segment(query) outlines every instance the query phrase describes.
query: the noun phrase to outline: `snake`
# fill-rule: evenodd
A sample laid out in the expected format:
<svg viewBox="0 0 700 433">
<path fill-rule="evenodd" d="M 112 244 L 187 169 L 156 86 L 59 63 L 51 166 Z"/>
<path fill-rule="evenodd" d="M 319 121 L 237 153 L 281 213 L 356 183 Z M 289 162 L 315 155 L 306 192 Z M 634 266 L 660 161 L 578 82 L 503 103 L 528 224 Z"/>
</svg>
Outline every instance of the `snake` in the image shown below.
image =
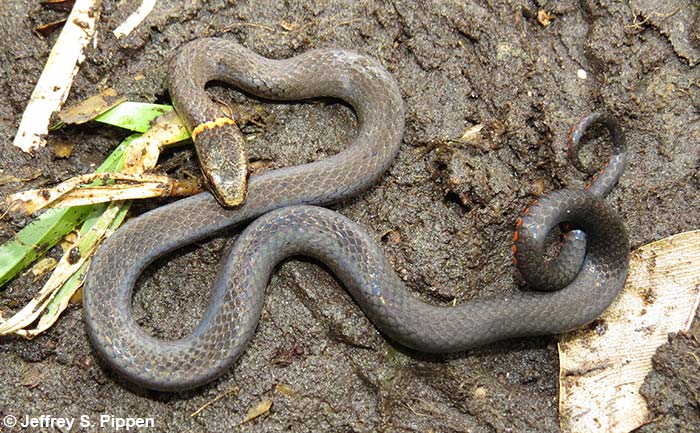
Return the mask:
<svg viewBox="0 0 700 433">
<path fill-rule="evenodd" d="M 562 189 L 540 197 L 519 220 L 516 231 L 517 259 L 527 273 L 529 256 L 543 254 L 546 234 L 564 220 L 586 235 L 574 235 L 558 259 L 542 263 L 536 273 L 546 273 L 551 267 L 570 266 L 576 269 L 559 290 L 521 291 L 501 297 L 471 300 L 449 307 L 426 301 L 406 287 L 368 231 L 337 212 L 321 207 L 359 194 L 380 179 L 396 157 L 402 142 L 405 110 L 398 83 L 378 60 L 348 50 L 314 49 L 286 59 L 267 59 L 226 38 L 205 38 L 185 44 L 171 59 L 169 88 L 180 116 L 197 128 L 202 121 L 215 135 L 232 125 L 197 111 L 211 103 L 203 86 L 211 79 L 221 80 L 253 96 L 267 100 L 297 101 L 323 97 L 342 100 L 351 106 L 358 120 L 357 132 L 345 149 L 332 156 L 298 166 L 283 167 L 248 177 L 245 201 L 233 208 L 225 208 L 207 191 L 157 208 L 129 220 L 101 245 L 92 261 L 84 287 L 84 316 L 88 336 L 99 357 L 128 381 L 145 388 L 173 392 L 194 388 L 212 381 L 228 371 L 244 351 L 260 319 L 266 287 L 277 264 L 291 256 L 309 256 L 325 264 L 335 274 L 377 329 L 393 343 L 418 351 L 432 353 L 460 352 L 501 339 L 559 333 L 580 327 L 598 317 L 614 299 L 627 277 L 629 243 L 622 218 L 600 197 L 586 189 Z M 174 250 L 247 222 L 219 270 L 203 317 L 189 335 L 175 341 L 151 336 L 137 324 L 132 311 L 132 296 L 139 274 L 156 259 Z M 607 168 L 619 175 L 624 165 L 616 161 Z M 587 124 L 574 131 L 581 136 Z M 588 119 L 597 124 L 602 117 Z"/>
</svg>

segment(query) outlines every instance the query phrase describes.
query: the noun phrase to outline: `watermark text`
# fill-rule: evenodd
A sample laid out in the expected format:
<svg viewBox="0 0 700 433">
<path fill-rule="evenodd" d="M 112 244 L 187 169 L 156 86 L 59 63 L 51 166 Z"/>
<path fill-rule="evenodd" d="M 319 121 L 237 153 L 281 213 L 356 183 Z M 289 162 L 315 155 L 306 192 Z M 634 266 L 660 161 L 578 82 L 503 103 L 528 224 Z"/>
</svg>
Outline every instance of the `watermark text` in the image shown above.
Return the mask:
<svg viewBox="0 0 700 433">
<path fill-rule="evenodd" d="M 153 417 L 122 417 L 106 414 L 102 414 L 97 416 L 83 415 L 77 417 L 61 416 L 57 416 L 45 414 L 37 415 L 28 415 L 17 416 L 12 414 L 2 415 L 0 422 L 0 431 L 6 431 L 1 427 L 5 427 L 8 431 L 13 428 L 22 429 L 36 429 L 42 431 L 46 429 L 53 429 L 61 431 L 72 431 L 73 427 L 85 428 L 107 429 L 111 431 L 135 431 L 155 427 L 155 421 Z"/>
</svg>

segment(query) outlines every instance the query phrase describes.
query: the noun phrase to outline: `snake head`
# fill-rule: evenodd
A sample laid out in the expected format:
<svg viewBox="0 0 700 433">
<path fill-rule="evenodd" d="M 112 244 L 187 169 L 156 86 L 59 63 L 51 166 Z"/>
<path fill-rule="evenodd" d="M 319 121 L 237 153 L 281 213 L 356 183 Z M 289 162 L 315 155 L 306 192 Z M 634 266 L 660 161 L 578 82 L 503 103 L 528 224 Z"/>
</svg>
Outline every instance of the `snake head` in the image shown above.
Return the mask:
<svg viewBox="0 0 700 433">
<path fill-rule="evenodd" d="M 248 169 L 247 150 L 244 144 L 244 139 L 240 130 L 234 121 L 229 118 L 220 118 L 213 121 L 200 124 L 191 132 L 202 170 L 212 194 L 223 207 L 234 207 L 243 203 L 246 197 Z"/>
</svg>

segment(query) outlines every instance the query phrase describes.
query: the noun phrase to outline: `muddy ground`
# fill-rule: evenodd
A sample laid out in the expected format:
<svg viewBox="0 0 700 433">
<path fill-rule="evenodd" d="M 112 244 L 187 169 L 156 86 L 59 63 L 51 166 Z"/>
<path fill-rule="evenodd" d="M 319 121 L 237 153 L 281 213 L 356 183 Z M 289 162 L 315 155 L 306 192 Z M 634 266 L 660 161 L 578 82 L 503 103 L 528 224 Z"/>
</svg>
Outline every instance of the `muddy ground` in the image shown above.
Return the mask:
<svg viewBox="0 0 700 433">
<path fill-rule="evenodd" d="M 373 231 L 397 270 L 412 289 L 437 302 L 464 301 L 518 290 L 511 259 L 511 237 L 516 217 L 539 192 L 584 185 L 587 176 L 571 167 L 564 152 L 566 133 L 576 119 L 596 109 L 616 114 L 626 131 L 631 151 L 629 169 L 607 199 L 626 221 L 633 247 L 700 226 L 699 162 L 700 8 L 697 2 L 648 0 L 621 2 L 584 0 L 547 1 L 501 0 L 432 1 L 422 5 L 411 1 L 160 1 L 149 18 L 128 37 L 117 42 L 111 32 L 139 5 L 139 0 L 104 1 L 97 48 L 89 51 L 68 99 L 76 102 L 111 85 L 132 100 L 169 102 L 164 84 L 166 59 L 178 47 L 196 37 L 218 35 L 234 40 L 267 57 L 284 58 L 318 47 L 350 48 L 379 59 L 398 80 L 407 108 L 405 137 L 397 160 L 381 182 L 362 195 L 334 208 Z M 272 278 L 260 324 L 250 347 L 231 371 L 208 387 L 177 395 L 141 391 L 121 381 L 99 363 L 85 335 L 81 305 L 73 306 L 50 332 L 32 341 L 0 339 L 0 413 L 20 415 L 154 417 L 156 427 L 148 431 L 216 432 L 232 430 L 251 407 L 268 398 L 274 403 L 269 413 L 236 429 L 251 432 L 556 432 L 558 428 L 556 336 L 509 341 L 454 356 L 426 357 L 387 343 L 333 278 L 316 263 L 294 259 L 283 264 Z M 0 184 L 0 195 L 48 184 L 94 169 L 126 134 L 100 126 L 72 127 L 50 134 L 48 147 L 32 159 L 10 145 L 26 103 L 58 32 L 38 36 L 34 27 L 66 16 L 65 12 L 47 10 L 36 2 L 11 1 L 0 6 L 0 96 L 0 174 L 34 180 Z M 282 166 L 311 161 L 339 151 L 352 136 L 356 122 L 347 106 L 326 101 L 300 104 L 261 104 L 223 86 L 212 86 L 214 96 L 252 110 L 258 104 L 269 114 L 266 127 L 253 129 L 252 156 Z M 142 277 L 135 300 L 136 317 L 149 330 L 168 337 L 179 337 L 193 327 L 207 300 L 207 287 L 234 233 L 226 233 L 160 261 Z M 700 352 L 698 320 L 692 331 L 660 349 L 644 388 L 655 417 L 641 432 L 693 431 L 700 421 L 697 390 L 700 367 L 689 354 Z M 0 309 L 13 309 L 30 299 L 39 284 L 25 276 L 15 279 L 0 295 Z M 187 147 L 165 155 L 172 174 L 197 173 L 194 154 Z M 593 165 L 604 162 L 604 135 L 587 148 Z M 9 239 L 25 220 L 0 220 L 1 240 Z M 51 148 L 61 142 L 75 143 L 73 156 L 57 160 Z M 466 129 L 481 124 L 481 139 L 466 143 L 459 140 Z M 211 399 L 232 390 L 194 418 L 189 415 Z M 536 18 L 540 8 L 554 17 L 546 27 Z M 152 201 L 136 206 L 134 214 L 163 203 Z M 26 386 L 37 374 L 44 379 L 36 387 Z"/>
</svg>

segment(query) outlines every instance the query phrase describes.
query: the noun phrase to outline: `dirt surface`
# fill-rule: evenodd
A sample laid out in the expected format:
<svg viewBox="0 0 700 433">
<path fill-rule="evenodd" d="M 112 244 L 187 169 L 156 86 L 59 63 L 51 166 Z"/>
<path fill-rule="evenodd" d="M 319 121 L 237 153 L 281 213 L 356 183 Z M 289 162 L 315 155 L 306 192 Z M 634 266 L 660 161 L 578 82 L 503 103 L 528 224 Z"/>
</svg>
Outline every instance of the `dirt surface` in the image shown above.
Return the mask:
<svg viewBox="0 0 700 433">
<path fill-rule="evenodd" d="M 395 76 L 404 95 L 407 112 L 405 137 L 397 161 L 379 183 L 362 195 L 334 208 L 373 231 L 398 272 L 412 289 L 440 303 L 509 293 L 519 288 L 511 262 L 512 229 L 519 214 L 540 192 L 584 184 L 587 178 L 568 163 L 564 149 L 567 131 L 576 119 L 594 110 L 610 110 L 626 129 L 631 152 L 629 168 L 607 200 L 624 216 L 633 247 L 700 226 L 699 84 L 700 13 L 695 1 L 573 1 L 477 0 L 428 2 L 304 0 L 291 2 L 160 1 L 149 18 L 130 35 L 118 42 L 110 32 L 140 5 L 139 0 L 104 1 L 97 46 L 88 52 L 68 101 L 78 101 L 111 85 L 134 101 L 170 101 L 164 86 L 166 58 L 178 47 L 196 37 L 217 35 L 237 41 L 265 56 L 283 59 L 316 47 L 350 48 L 379 59 Z M 452 356 L 427 357 L 387 343 L 330 274 L 312 262 L 295 260 L 284 263 L 272 278 L 259 328 L 248 350 L 225 377 L 196 391 L 175 395 L 141 391 L 121 381 L 97 360 L 85 334 L 80 306 L 73 306 L 50 332 L 32 341 L 0 339 L 0 414 L 90 417 L 96 423 L 100 415 L 154 418 L 155 427 L 141 431 L 230 432 L 256 404 L 269 398 L 274 404 L 267 414 L 236 429 L 251 432 L 558 432 L 556 336 L 510 341 Z M 0 41 L 0 179 L 7 174 L 32 181 L 0 183 L 0 195 L 51 183 L 92 170 L 126 134 L 98 126 L 72 127 L 50 134 L 48 147 L 33 159 L 11 146 L 16 127 L 58 32 L 39 37 L 34 27 L 66 16 L 65 12 L 45 10 L 38 2 L 12 2 L 0 7 L 0 27 L 6 32 Z M 272 168 L 311 161 L 339 151 L 352 136 L 356 122 L 347 106 L 326 101 L 300 104 L 271 104 L 253 100 L 223 86 L 212 86 L 215 97 L 268 113 L 266 127 L 253 129 L 252 158 L 272 161 Z M 142 278 L 134 302 L 139 323 L 159 336 L 177 337 L 192 329 L 205 306 L 209 284 L 234 232 L 225 234 L 159 261 Z M 658 352 L 644 390 L 654 412 L 654 421 L 640 431 L 693 431 L 700 421 L 698 387 L 700 343 L 696 332 L 676 337 Z M 0 295 L 0 310 L 10 310 L 26 303 L 39 285 L 26 275 L 13 280 Z M 175 175 L 197 171 L 192 151 L 184 149 L 167 154 Z M 604 135 L 587 147 L 592 165 L 604 162 Z M 26 221 L 0 220 L 0 241 L 10 238 Z M 74 155 L 67 159 L 55 158 L 51 147 L 61 142 L 75 143 Z M 466 129 L 483 124 L 477 140 L 460 140 Z M 536 19 L 540 8 L 554 17 L 546 27 Z M 195 417 L 189 415 L 207 402 L 230 391 Z M 136 213 L 162 203 L 151 202 L 137 206 Z"/>
</svg>

